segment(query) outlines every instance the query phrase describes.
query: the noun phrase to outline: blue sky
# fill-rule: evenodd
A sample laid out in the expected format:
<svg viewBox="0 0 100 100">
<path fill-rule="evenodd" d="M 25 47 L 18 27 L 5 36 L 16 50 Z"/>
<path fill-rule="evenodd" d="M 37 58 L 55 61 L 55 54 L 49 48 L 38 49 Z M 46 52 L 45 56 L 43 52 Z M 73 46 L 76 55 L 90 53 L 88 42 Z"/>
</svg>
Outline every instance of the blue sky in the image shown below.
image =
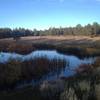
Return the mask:
<svg viewBox="0 0 100 100">
<path fill-rule="evenodd" d="M 37 29 L 46 29 L 50 27 L 60 27 L 60 26 L 64 27 L 71 26 L 75 26 L 76 24 L 80 24 L 84 25 L 89 23 L 96 22 L 100 23 L 100 0 L 0 0 L 0 27 L 5 27 L 16 28 L 20 27 L 32 29 L 36 28 Z"/>
</svg>

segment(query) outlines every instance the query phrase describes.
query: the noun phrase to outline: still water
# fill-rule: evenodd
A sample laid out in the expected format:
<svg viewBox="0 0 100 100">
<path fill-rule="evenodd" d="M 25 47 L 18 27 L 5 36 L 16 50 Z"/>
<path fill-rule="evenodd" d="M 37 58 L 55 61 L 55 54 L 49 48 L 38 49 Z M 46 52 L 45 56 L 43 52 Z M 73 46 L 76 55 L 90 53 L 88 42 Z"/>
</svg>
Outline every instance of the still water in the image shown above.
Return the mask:
<svg viewBox="0 0 100 100">
<path fill-rule="evenodd" d="M 91 64 L 95 61 L 96 57 L 90 57 L 82 59 L 81 59 L 76 56 L 72 55 L 67 55 L 61 54 L 54 50 L 36 50 L 38 51 L 34 51 L 29 54 L 25 55 L 23 55 L 15 53 L 9 53 L 1 52 L 0 55 L 0 63 L 7 63 L 10 59 L 14 59 L 23 61 L 36 58 L 37 57 L 47 57 L 49 59 L 57 58 L 64 59 L 68 62 L 68 66 L 67 64 L 66 67 L 63 69 L 58 70 L 54 72 L 51 72 L 46 75 L 44 75 L 41 79 L 37 81 L 35 80 L 34 79 L 29 82 L 26 81 L 21 83 L 20 86 L 28 85 L 29 84 L 33 84 L 34 86 L 34 83 L 39 82 L 41 82 L 45 80 L 54 80 L 59 78 L 60 77 L 65 76 L 63 77 L 68 77 L 74 75 L 75 73 L 74 69 L 75 69 L 81 64 Z"/>
</svg>

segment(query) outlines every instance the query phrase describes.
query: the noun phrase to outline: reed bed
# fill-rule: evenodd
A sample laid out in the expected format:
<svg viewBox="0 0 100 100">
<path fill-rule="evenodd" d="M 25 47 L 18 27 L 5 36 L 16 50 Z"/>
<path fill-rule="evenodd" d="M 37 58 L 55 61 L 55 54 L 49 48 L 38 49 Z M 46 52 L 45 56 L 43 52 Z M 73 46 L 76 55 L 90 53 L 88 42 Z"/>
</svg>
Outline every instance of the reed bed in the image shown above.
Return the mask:
<svg viewBox="0 0 100 100">
<path fill-rule="evenodd" d="M 26 60 L 27 61 L 13 60 L 8 60 L 10 61 L 4 64 L 1 63 L 0 66 L 0 86 L 2 87 L 3 85 L 6 86 L 8 85 L 13 86 L 12 84 L 16 84 L 16 82 L 23 80 L 39 79 L 44 75 L 48 74 L 50 72 L 58 70 L 56 69 L 61 69 L 66 67 L 67 65 L 67 61 L 64 59 L 57 58 L 49 59 L 46 57 L 35 57 L 37 58 Z"/>
</svg>

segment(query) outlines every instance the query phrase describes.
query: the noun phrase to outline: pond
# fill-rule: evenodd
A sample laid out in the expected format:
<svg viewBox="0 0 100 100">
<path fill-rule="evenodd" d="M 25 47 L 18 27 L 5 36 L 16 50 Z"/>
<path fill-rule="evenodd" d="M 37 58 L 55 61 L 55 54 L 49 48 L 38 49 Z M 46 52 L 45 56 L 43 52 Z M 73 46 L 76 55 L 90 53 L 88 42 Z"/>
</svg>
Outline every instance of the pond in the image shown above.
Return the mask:
<svg viewBox="0 0 100 100">
<path fill-rule="evenodd" d="M 60 69 L 54 72 L 51 72 L 46 75 L 45 75 L 39 80 L 34 80 L 34 79 L 30 81 L 25 81 L 21 83 L 18 84 L 19 87 L 21 87 L 31 84 L 33 85 L 37 83 L 41 82 L 45 80 L 54 80 L 59 78 L 60 77 L 64 77 L 62 76 L 67 77 L 74 75 L 75 73 L 74 69 L 75 69 L 81 64 L 91 64 L 95 61 L 96 57 L 92 57 L 81 59 L 73 55 L 67 55 L 61 54 L 54 50 L 36 50 L 38 51 L 34 51 L 29 54 L 25 55 L 23 55 L 15 53 L 9 53 L 1 52 L 0 55 L 0 63 L 7 63 L 9 60 L 10 59 L 22 60 L 23 61 L 28 60 L 33 58 L 34 59 L 36 57 L 44 57 L 44 56 L 48 58 L 49 59 L 57 58 L 64 59 L 67 61 L 68 61 L 68 65 L 65 65 L 67 66 L 63 69 Z"/>
</svg>

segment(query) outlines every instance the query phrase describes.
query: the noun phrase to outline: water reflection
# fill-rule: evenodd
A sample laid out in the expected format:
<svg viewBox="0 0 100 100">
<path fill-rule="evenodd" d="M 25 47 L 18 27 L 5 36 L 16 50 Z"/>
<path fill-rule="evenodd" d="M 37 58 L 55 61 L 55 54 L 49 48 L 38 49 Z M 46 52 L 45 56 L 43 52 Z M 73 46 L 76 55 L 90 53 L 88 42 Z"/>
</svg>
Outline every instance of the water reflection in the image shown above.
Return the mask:
<svg viewBox="0 0 100 100">
<path fill-rule="evenodd" d="M 23 61 L 36 58 L 37 57 L 44 57 L 44 56 L 48 58 L 49 59 L 58 58 L 62 59 L 66 59 L 67 60 L 69 64 L 64 68 L 57 69 L 56 71 L 53 71 L 49 73 L 48 74 L 43 76 L 42 78 L 38 80 L 34 80 L 34 79 L 30 81 L 25 81 L 21 83 L 18 84 L 19 87 L 22 87 L 30 84 L 35 85 L 37 83 L 39 83 L 45 80 L 55 80 L 59 78 L 60 77 L 64 77 L 62 76 L 67 77 L 74 75 L 75 73 L 73 70 L 79 66 L 81 64 L 90 64 L 94 62 L 96 58 L 91 57 L 82 59 L 80 59 L 77 57 L 73 55 L 67 55 L 61 54 L 56 51 L 52 50 L 54 51 L 46 50 L 37 50 L 39 51 L 35 51 L 29 54 L 25 55 L 18 54 L 14 53 L 9 53 L 1 52 L 0 55 L 0 63 L 5 63 L 9 61 L 9 59 L 14 59 Z"/>
<path fill-rule="evenodd" d="M 94 58 L 92 57 L 81 59 L 78 58 L 78 57 L 71 55 L 67 55 L 61 54 L 56 51 L 52 50 L 54 51 L 44 50 L 39 50 L 37 51 L 33 51 L 32 53 L 25 55 L 18 54 L 14 53 L 9 53 L 1 52 L 0 55 L 0 63 L 5 63 L 9 61 L 9 59 L 11 59 L 22 60 L 22 61 L 31 59 L 32 58 L 45 56 L 49 59 L 58 58 L 64 58 L 69 61 L 69 65 L 70 67 L 74 67 L 83 63 L 87 63 L 86 64 L 88 63 L 89 64 L 93 62 L 94 60 Z"/>
</svg>

